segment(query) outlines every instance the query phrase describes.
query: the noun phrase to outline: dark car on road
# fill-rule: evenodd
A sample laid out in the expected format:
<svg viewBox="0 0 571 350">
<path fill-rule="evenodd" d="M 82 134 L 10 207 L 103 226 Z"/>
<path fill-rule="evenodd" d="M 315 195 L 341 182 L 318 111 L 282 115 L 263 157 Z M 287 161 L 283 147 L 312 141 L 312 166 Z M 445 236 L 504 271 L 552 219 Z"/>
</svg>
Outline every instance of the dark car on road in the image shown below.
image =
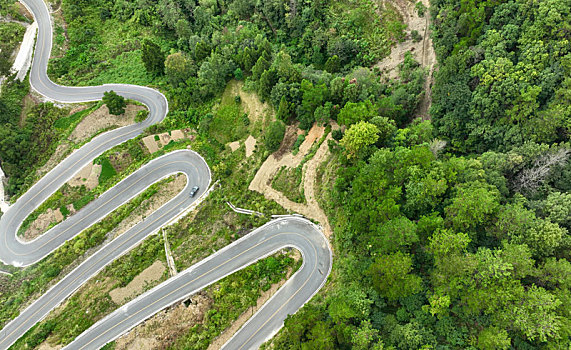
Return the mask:
<svg viewBox="0 0 571 350">
<path fill-rule="evenodd" d="M 190 197 L 194 197 L 197 192 L 198 192 L 199 188 L 198 186 L 195 186 L 191 189 L 190 193 Z"/>
</svg>

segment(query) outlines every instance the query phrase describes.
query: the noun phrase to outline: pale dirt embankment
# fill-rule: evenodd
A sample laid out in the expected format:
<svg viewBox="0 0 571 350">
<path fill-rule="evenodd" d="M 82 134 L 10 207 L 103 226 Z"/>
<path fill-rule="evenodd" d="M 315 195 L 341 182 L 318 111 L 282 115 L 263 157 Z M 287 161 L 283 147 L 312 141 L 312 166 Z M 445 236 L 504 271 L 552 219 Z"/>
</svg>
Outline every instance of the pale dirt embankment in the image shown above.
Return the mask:
<svg viewBox="0 0 571 350">
<path fill-rule="evenodd" d="M 317 170 L 318 166 L 328 157 L 329 153 L 328 140 L 331 140 L 331 134 L 328 135 L 313 157 L 303 165 L 302 177 L 302 181 L 307 204 L 296 203 L 290 200 L 282 193 L 272 188 L 271 183 L 278 170 L 282 167 L 294 168 L 300 165 L 301 162 L 309 152 L 313 144 L 319 140 L 323 135 L 326 128 L 314 125 L 300 147 L 299 152 L 295 155 L 290 151 L 285 151 L 284 148 L 288 149 L 292 136 L 296 138 L 297 132 L 295 127 L 289 127 L 279 150 L 270 156 L 262 165 L 256 174 L 249 186 L 249 190 L 260 192 L 268 199 L 275 201 L 286 209 L 290 210 L 303 215 L 320 223 L 323 227 L 324 232 L 327 237 L 331 237 L 331 229 L 327 217 L 324 212 L 320 207 L 316 199 L 315 183 Z M 335 124 L 334 128 L 339 127 Z"/>
</svg>

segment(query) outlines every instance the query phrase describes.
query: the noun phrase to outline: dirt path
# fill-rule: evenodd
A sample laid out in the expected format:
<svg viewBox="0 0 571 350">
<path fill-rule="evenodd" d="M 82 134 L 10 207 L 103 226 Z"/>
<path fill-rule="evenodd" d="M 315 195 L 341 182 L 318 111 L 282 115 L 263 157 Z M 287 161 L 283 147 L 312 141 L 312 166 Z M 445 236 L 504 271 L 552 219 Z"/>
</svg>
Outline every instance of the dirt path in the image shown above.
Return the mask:
<svg viewBox="0 0 571 350">
<path fill-rule="evenodd" d="M 135 296 L 140 294 L 144 291 L 148 284 L 160 280 L 163 274 L 166 269 L 164 264 L 159 259 L 150 266 L 144 270 L 138 275 L 126 286 L 121 288 L 117 288 L 110 291 L 109 294 L 114 303 L 118 305 L 123 305 L 126 301 L 131 299 Z"/>
<path fill-rule="evenodd" d="M 427 68 L 428 73 L 424 88 L 425 94 L 423 99 L 420 103 L 416 116 L 425 119 L 429 119 L 428 111 L 431 104 L 431 89 L 433 78 L 433 73 L 436 59 L 431 37 L 429 8 L 430 4 L 429 0 L 421 0 L 426 9 L 423 17 L 420 17 L 415 7 L 416 2 L 405 0 L 380 0 L 383 7 L 389 5 L 395 8 L 402 18 L 408 29 L 407 38 L 405 41 L 398 43 L 392 49 L 390 55 L 375 65 L 388 74 L 389 79 L 394 79 L 398 77 L 398 66 L 404 59 L 405 52 L 411 52 L 413 56 L 423 67 Z M 410 34 L 414 29 L 422 36 L 422 40 L 415 42 L 412 39 Z"/>
<path fill-rule="evenodd" d="M 331 139 L 331 134 L 327 135 L 326 139 L 321 145 L 314 156 L 304 164 L 302 181 L 304 185 L 304 191 L 307 204 L 296 203 L 290 200 L 282 193 L 271 187 L 271 182 L 278 170 L 282 167 L 294 168 L 298 166 L 310 150 L 312 145 L 321 138 L 324 132 L 324 127 L 314 126 L 308 134 L 305 140 L 300 147 L 298 152 L 295 156 L 290 152 L 284 153 L 282 149 L 287 140 L 285 138 L 279 151 L 269 156 L 267 160 L 263 163 L 250 184 L 249 189 L 263 194 L 267 199 L 274 200 L 286 209 L 299 213 L 311 219 L 318 221 L 323 227 L 324 232 L 327 237 L 331 237 L 331 229 L 327 217 L 317 202 L 315 194 L 315 184 L 317 168 L 329 155 L 328 140 Z"/>
</svg>

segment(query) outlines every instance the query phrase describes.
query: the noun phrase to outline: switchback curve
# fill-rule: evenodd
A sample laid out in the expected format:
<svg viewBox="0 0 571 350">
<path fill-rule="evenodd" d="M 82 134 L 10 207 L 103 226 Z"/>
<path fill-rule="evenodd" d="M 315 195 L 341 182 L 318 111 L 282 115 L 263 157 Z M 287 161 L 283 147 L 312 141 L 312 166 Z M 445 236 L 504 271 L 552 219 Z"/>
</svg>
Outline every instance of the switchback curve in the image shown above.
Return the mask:
<svg viewBox="0 0 571 350">
<path fill-rule="evenodd" d="M 110 84 L 92 87 L 66 87 L 55 84 L 48 77 L 46 71 L 52 43 L 52 29 L 49 11 L 43 0 L 21 0 L 34 16 L 39 28 L 30 77 L 32 87 L 47 98 L 63 102 L 81 102 L 99 100 L 105 91 L 112 90 L 125 97 L 142 102 L 149 108 L 150 114 L 145 121 L 102 134 L 72 154 L 40 180 L 13 205 L 0 219 L 0 261 L 17 266 L 26 266 L 36 263 L 63 244 L 160 179 L 175 173 L 184 173 L 187 177 L 187 185 L 183 191 L 144 220 L 99 250 L 32 304 L 0 331 L 0 349 L 6 349 L 90 278 L 107 265 L 134 247 L 147 237 L 188 209 L 194 201 L 189 195 L 191 185 L 200 185 L 202 195 L 211 182 L 210 171 L 205 161 L 196 153 L 188 150 L 175 151 L 152 161 L 125 179 L 67 220 L 53 228 L 34 241 L 25 243 L 18 240 L 16 233 L 22 221 L 36 208 L 76 173 L 102 152 L 138 135 L 147 127 L 163 120 L 169 110 L 165 96 L 150 88 L 120 84 Z M 304 259 L 302 267 L 236 334 L 224 347 L 228 349 L 248 349 L 257 347 L 279 329 L 287 315 L 296 311 L 315 294 L 325 282 L 331 268 L 331 251 L 326 239 L 318 228 L 305 219 L 291 217 L 270 222 L 117 310 L 78 337 L 67 349 L 95 349 L 114 339 L 153 314 L 222 278 L 284 247 L 294 247 L 300 250 Z"/>
</svg>

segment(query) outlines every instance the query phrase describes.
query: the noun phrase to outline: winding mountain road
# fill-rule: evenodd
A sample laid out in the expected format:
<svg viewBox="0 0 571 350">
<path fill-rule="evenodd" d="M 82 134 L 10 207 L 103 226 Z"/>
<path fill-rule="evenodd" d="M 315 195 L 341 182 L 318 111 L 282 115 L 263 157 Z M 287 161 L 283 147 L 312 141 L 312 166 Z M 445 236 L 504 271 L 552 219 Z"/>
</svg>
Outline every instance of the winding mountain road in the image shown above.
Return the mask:
<svg viewBox="0 0 571 350">
<path fill-rule="evenodd" d="M 8 349 L 13 343 L 88 280 L 107 265 L 139 244 L 146 238 L 187 211 L 198 197 L 203 196 L 211 181 L 210 169 L 202 157 L 190 150 L 175 151 L 151 161 L 68 219 L 31 242 L 21 242 L 17 236 L 18 228 L 27 216 L 82 168 L 103 152 L 140 134 L 145 128 L 162 120 L 168 112 L 168 103 L 163 94 L 146 87 L 117 84 L 89 87 L 66 87 L 55 84 L 47 77 L 46 70 L 52 44 L 52 26 L 47 5 L 41 0 L 21 0 L 37 20 L 39 30 L 30 77 L 31 87 L 51 100 L 63 102 L 79 102 L 100 100 L 105 91 L 113 90 L 122 96 L 142 102 L 149 108 L 150 114 L 145 121 L 102 134 L 73 153 L 34 185 L 30 190 L 17 200 L 0 219 L 0 261 L 16 266 L 26 266 L 36 263 L 65 243 L 159 180 L 173 174 L 181 173 L 187 176 L 187 186 L 175 197 L 152 214 L 96 252 L 8 323 L 0 332 L 0 349 Z M 224 345 L 224 349 L 252 349 L 257 347 L 279 330 L 288 314 L 294 313 L 318 291 L 325 282 L 331 268 L 331 252 L 328 242 L 319 228 L 307 220 L 295 217 L 289 217 L 273 221 L 259 228 L 108 315 L 78 337 L 66 349 L 97 349 L 118 337 L 157 312 L 189 296 L 222 278 L 255 262 L 285 247 L 297 248 L 303 255 L 303 265 L 255 315 Z M 190 188 L 196 184 L 202 188 L 195 199 L 189 196 Z"/>
</svg>

